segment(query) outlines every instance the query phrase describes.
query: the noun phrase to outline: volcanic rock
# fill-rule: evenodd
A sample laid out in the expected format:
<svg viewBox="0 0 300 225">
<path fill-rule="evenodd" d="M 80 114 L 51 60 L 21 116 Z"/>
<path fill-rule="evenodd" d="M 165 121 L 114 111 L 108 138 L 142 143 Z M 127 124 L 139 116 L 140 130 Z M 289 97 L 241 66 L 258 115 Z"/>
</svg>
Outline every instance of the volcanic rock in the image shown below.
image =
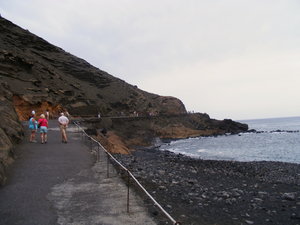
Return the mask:
<svg viewBox="0 0 300 225">
<path fill-rule="evenodd" d="M 27 121 L 31 111 L 35 110 L 38 115 L 48 110 L 53 118 L 57 117 L 59 112 L 68 111 L 73 118 L 80 117 L 96 117 L 100 113 L 102 119 L 97 130 L 105 128 L 109 131 L 114 130 L 110 134 L 115 136 L 102 137 L 108 146 L 113 146 L 115 152 L 119 148 L 112 141 L 118 142 L 123 150 L 128 152 L 128 146 L 151 144 L 156 137 L 163 138 L 184 138 L 193 136 L 212 135 L 243 132 L 249 129 L 247 125 L 228 120 L 220 121 L 210 119 L 207 114 L 188 114 L 183 103 L 178 98 L 161 96 L 144 91 L 91 65 L 86 61 L 66 52 L 62 49 L 49 43 L 43 39 L 23 29 L 0 16 L 0 114 L 1 118 L 0 131 L 0 180 L 4 181 L 4 169 L 12 160 L 12 147 L 23 139 L 23 128 L 20 121 Z M 123 145 L 124 139 L 126 145 Z"/>
</svg>

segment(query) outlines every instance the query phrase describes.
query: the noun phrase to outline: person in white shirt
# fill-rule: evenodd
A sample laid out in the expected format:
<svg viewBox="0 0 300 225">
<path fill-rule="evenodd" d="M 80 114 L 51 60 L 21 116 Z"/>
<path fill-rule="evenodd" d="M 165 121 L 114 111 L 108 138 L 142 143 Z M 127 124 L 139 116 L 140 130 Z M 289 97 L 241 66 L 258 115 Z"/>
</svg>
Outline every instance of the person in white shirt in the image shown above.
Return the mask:
<svg viewBox="0 0 300 225">
<path fill-rule="evenodd" d="M 67 143 L 68 139 L 67 141 L 67 136 L 66 129 L 69 123 L 69 119 L 64 115 L 64 113 L 59 114 L 61 115 L 58 119 L 59 124 L 62 136 L 62 141 L 63 143 Z"/>
</svg>

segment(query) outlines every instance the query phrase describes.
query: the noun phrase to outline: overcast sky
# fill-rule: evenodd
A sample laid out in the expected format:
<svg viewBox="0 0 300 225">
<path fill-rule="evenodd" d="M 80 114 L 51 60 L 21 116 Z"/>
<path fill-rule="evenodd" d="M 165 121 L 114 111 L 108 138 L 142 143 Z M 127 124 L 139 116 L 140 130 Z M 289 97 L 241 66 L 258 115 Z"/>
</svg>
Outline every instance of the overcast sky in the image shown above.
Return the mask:
<svg viewBox="0 0 300 225">
<path fill-rule="evenodd" d="M 84 59 L 93 65 L 146 91 L 167 96 L 174 96 L 182 100 L 188 110 L 198 112 L 206 112 L 213 118 L 247 119 L 292 116 L 300 116 L 300 0 L 153 0 L 149 1 L 137 0 L 0 0 L 0 12 L 3 17 L 73 54 Z"/>
</svg>

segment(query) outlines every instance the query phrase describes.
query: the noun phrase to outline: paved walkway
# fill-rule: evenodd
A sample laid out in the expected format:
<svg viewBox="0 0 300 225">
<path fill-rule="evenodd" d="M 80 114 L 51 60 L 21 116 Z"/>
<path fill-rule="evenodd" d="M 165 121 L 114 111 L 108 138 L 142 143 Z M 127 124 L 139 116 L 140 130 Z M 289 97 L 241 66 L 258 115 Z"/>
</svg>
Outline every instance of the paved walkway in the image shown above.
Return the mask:
<svg viewBox="0 0 300 225">
<path fill-rule="evenodd" d="M 17 147 L 16 151 L 17 159 L 8 172 L 9 179 L 6 185 L 0 189 L 0 224 L 11 225 L 88 225 L 96 224 L 107 225 L 113 225 L 156 224 L 148 214 L 146 209 L 142 206 L 142 202 L 131 190 L 130 203 L 130 214 L 126 210 L 126 199 L 127 187 L 111 167 L 112 175 L 107 179 L 106 160 L 95 163 L 89 149 L 83 142 L 75 127 L 70 126 L 68 130 L 69 142 L 68 144 L 61 143 L 60 136 L 56 121 L 50 121 L 50 128 L 48 134 L 48 144 L 34 143 L 29 143 L 27 136 L 22 144 Z M 40 140 L 39 135 L 36 139 Z"/>
</svg>

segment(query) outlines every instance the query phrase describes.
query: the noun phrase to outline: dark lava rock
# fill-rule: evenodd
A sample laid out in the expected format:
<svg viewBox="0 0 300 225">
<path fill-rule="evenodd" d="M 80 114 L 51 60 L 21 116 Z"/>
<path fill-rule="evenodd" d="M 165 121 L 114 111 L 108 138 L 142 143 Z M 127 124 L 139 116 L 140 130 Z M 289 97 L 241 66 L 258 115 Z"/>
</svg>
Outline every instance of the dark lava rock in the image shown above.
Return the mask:
<svg viewBox="0 0 300 225">
<path fill-rule="evenodd" d="M 275 162 L 243 162 L 202 160 L 190 158 L 182 155 L 177 155 L 170 152 L 151 149 L 141 149 L 134 152 L 133 155 L 114 155 L 126 166 L 130 165 L 131 171 L 154 197 L 176 220 L 180 220 L 184 224 L 207 224 L 229 225 L 252 224 L 273 224 L 280 225 L 285 224 L 294 225 L 299 224 L 299 201 L 296 200 L 300 194 L 300 165 L 296 164 Z"/>
<path fill-rule="evenodd" d="M 4 180 L 3 169 L 12 159 L 12 149 L 23 137 L 23 129 L 19 120 L 27 120 L 33 109 L 38 115 L 48 110 L 54 119 L 59 112 L 67 110 L 72 116 L 85 117 L 96 117 L 100 113 L 102 122 L 106 121 L 101 117 L 114 117 L 103 126 L 107 129 L 115 129 L 119 135 L 127 139 L 131 138 L 142 137 L 141 141 L 145 144 L 151 143 L 155 137 L 162 136 L 172 138 L 178 138 L 178 133 L 174 135 L 174 131 L 181 132 L 181 138 L 192 135 L 214 135 L 243 132 L 248 129 L 247 125 L 228 120 L 220 121 L 210 119 L 207 114 L 188 114 L 183 103 L 179 99 L 172 97 L 166 97 L 146 92 L 91 65 L 86 61 L 66 52 L 62 49 L 49 43 L 43 39 L 23 29 L 0 16 L 0 115 L 1 119 L 0 130 L 0 152 L 0 182 Z M 137 118 L 130 118 L 135 111 L 141 116 Z M 152 118 L 148 115 L 160 115 Z M 94 130 L 104 127 L 93 127 Z"/>
</svg>

